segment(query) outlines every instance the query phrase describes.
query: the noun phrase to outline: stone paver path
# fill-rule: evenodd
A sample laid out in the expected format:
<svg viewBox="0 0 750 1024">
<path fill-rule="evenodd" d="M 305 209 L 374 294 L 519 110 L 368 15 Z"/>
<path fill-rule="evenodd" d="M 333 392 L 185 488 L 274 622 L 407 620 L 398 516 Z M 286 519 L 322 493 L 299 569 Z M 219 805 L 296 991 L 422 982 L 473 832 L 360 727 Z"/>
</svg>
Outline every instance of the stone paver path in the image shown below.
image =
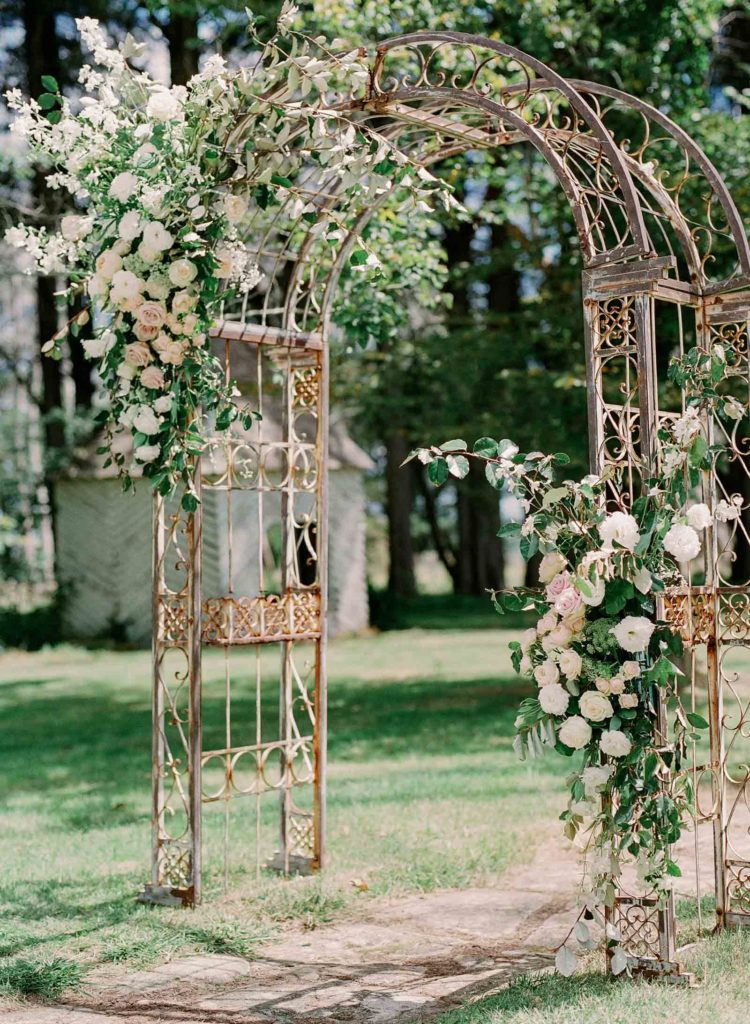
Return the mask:
<svg viewBox="0 0 750 1024">
<path fill-rule="evenodd" d="M 362 919 L 322 928 L 312 933 L 291 932 L 280 942 L 262 948 L 256 961 L 218 955 L 185 957 L 152 970 L 92 982 L 85 991 L 56 1006 L 26 1006 L 4 1011 L 2 1024 L 268 1024 L 340 1024 L 410 1024 L 434 1018 L 462 1001 L 500 988 L 521 972 L 546 969 L 553 962 L 549 949 L 564 937 L 574 917 L 576 870 L 574 853 L 561 853 L 557 844 L 551 856 L 547 845 L 527 866 L 508 874 L 499 887 L 442 892 L 374 903 Z"/>
</svg>

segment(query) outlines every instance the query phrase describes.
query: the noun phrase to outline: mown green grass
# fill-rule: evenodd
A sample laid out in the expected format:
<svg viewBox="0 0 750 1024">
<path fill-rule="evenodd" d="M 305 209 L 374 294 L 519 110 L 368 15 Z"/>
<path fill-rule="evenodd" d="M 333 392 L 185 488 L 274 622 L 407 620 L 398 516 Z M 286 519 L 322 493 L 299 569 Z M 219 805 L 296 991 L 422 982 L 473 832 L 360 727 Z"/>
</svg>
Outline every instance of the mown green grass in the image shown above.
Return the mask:
<svg viewBox="0 0 750 1024">
<path fill-rule="evenodd" d="M 566 979 L 554 974 L 521 977 L 502 992 L 440 1017 L 435 1024 L 673 1024 L 686 1021 L 692 1024 L 744 1024 L 748 1019 L 748 988 L 750 984 L 750 932 L 741 931 L 736 933 L 725 932 L 702 943 L 684 957 L 686 967 L 699 975 L 702 984 L 697 988 L 684 988 L 664 983 L 609 978 L 599 970 L 589 970 Z"/>
<path fill-rule="evenodd" d="M 7 653 L 0 658 L 0 864 L 0 961 L 8 979 L 25 970 L 22 961 L 40 964 L 67 958 L 86 968 L 103 965 L 137 967 L 190 951 L 223 951 L 251 957 L 259 944 L 291 922 L 310 928 L 359 911 L 365 902 L 386 895 L 489 883 L 530 853 L 545 821 L 554 829 L 562 792 L 561 764 L 555 757 L 531 765 L 518 763 L 511 749 L 513 716 L 524 687 L 512 675 L 506 649 L 508 635 L 489 630 L 434 632 L 415 630 L 333 643 L 330 660 L 329 866 L 321 877 L 284 881 L 263 871 L 258 881 L 253 855 L 255 800 L 247 797 L 233 803 L 229 890 L 223 893 L 222 806 L 209 805 L 206 815 L 206 901 L 194 912 L 137 905 L 133 898 L 149 874 L 150 810 L 150 657 L 144 652 L 117 653 L 64 648 L 34 653 Z M 205 663 L 206 746 L 221 742 L 223 667 L 222 656 L 211 651 Z M 239 726 L 252 731 L 255 654 L 232 655 L 234 717 Z M 278 712 L 273 693 L 276 655 L 263 655 L 265 730 L 273 728 Z M 277 796 L 270 794 L 262 802 L 263 856 L 273 854 L 278 816 Z"/>
</svg>

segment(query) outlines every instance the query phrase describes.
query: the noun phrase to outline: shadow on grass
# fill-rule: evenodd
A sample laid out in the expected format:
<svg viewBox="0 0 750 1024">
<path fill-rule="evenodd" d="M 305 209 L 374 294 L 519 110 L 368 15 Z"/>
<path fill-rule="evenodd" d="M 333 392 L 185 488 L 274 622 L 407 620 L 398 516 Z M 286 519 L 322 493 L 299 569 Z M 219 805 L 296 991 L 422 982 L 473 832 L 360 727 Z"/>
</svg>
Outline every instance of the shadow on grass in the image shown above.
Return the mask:
<svg viewBox="0 0 750 1024">
<path fill-rule="evenodd" d="M 127 797 L 136 789 L 147 789 L 150 764 L 150 712 L 146 704 L 129 703 L 103 696 L 46 697 L 37 693 L 4 709 L 0 755 L 5 803 L 14 793 L 43 792 L 53 784 L 56 796 L 54 812 L 65 829 L 84 830 L 133 823 L 143 818 Z M 415 755 L 465 755 L 511 744 L 513 719 L 519 702 L 526 692 L 524 685 L 511 680 L 473 679 L 455 682 L 403 681 L 374 685 L 333 680 L 329 705 L 329 755 L 332 761 L 352 759 L 366 761 Z M 204 750 L 223 743 L 224 701 L 209 691 L 204 697 Z M 247 695 L 253 691 L 249 678 L 237 677 L 233 686 L 233 719 L 253 733 L 254 703 Z M 278 725 L 278 708 L 270 687 L 263 714 L 264 737 L 275 736 Z M 75 787 L 75 807 L 66 806 L 68 787 Z M 244 742 L 238 728 L 237 740 Z"/>
<path fill-rule="evenodd" d="M 606 997 L 619 982 L 602 973 L 591 971 L 564 978 L 557 974 L 534 975 L 530 974 L 517 976 L 502 992 L 471 1005 L 439 1017 L 435 1024 L 499 1024 L 506 1021 L 511 1024 L 509 1014 L 535 1011 L 535 1019 L 547 1019 L 546 1014 L 558 1008 L 573 1006 L 590 997 Z"/>
<path fill-rule="evenodd" d="M 46 695 L 46 687 L 24 680 L 22 696 L 4 709 L 0 759 L 7 828 L 28 839 L 30 827 L 60 833 L 54 844 L 63 851 L 71 836 L 95 831 L 106 836 L 105 845 L 116 852 L 118 840 L 113 831 L 125 828 L 142 830 L 144 854 L 148 846 L 150 750 L 150 714 L 146 679 L 141 700 L 119 697 L 116 678 L 109 683 L 93 682 L 88 694 Z M 486 798 L 505 773 L 528 771 L 516 763 L 510 749 L 513 719 L 524 688 L 513 681 L 492 678 L 434 682 L 422 679 L 373 684 L 341 678 L 332 680 L 329 723 L 331 760 L 371 765 L 369 788 L 360 792 L 361 777 L 344 775 L 331 785 L 331 810 L 364 801 L 430 799 L 436 772 L 430 761 L 410 765 L 408 773 L 379 771 L 388 759 L 468 756 L 493 750 L 504 752 L 503 771 L 484 777 L 469 765 L 445 769 L 446 789 L 463 800 Z M 250 955 L 261 934 L 227 923 L 170 922 L 160 911 L 135 904 L 133 897 L 143 879 L 130 861 L 126 868 L 114 852 L 106 875 L 50 880 L 51 865 L 39 865 L 38 880 L 20 880 L 0 886 L 0 955 L 5 957 L 36 949 L 40 954 L 69 938 L 77 940 L 101 933 L 107 959 L 147 963 L 149 958 L 187 945 L 202 951 Z M 223 701 L 210 683 L 203 698 L 206 723 L 205 749 L 222 742 Z M 310 907 L 290 906 L 289 915 L 316 925 L 340 909 L 341 896 L 312 894 Z M 234 683 L 233 710 L 234 720 L 250 726 L 254 718 L 253 681 L 239 675 Z M 270 689 L 265 702 L 264 731 L 269 738 L 279 726 L 275 694 Z M 284 919 L 282 906 L 270 919 Z M 556 769 L 551 763 L 541 769 L 551 775 Z M 131 938 L 125 930 L 140 929 Z M 432 879 L 436 866 L 427 864 Z"/>
</svg>

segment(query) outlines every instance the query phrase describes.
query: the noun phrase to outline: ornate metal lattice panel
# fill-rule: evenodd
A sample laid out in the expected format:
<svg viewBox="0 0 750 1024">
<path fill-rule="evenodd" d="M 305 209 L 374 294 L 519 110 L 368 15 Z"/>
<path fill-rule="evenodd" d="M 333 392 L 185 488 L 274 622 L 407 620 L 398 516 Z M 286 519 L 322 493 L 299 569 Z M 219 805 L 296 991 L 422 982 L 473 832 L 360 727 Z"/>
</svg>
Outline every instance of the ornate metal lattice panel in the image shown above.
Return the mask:
<svg viewBox="0 0 750 1024">
<path fill-rule="evenodd" d="M 249 430 L 238 426 L 208 442 L 196 472 L 202 495 L 200 510 L 191 516 L 158 507 L 155 523 L 154 754 L 155 851 L 152 881 L 141 897 L 149 901 L 194 903 L 200 898 L 201 846 L 222 848 L 206 862 L 222 866 L 228 880 L 232 838 L 236 832 L 246 858 L 250 838 L 256 874 L 265 864 L 287 873 L 319 868 L 323 855 L 325 679 L 322 652 L 325 639 L 324 557 L 325 449 L 325 355 L 317 337 L 232 323 L 217 328 L 215 344 L 228 376 L 238 379 L 247 408 L 259 412 Z M 219 681 L 202 690 L 201 647 L 217 649 L 222 662 Z M 276 800 L 276 826 L 268 799 Z M 182 659 L 176 667 L 166 665 L 173 656 Z M 237 797 L 248 798 L 230 814 Z"/>
</svg>

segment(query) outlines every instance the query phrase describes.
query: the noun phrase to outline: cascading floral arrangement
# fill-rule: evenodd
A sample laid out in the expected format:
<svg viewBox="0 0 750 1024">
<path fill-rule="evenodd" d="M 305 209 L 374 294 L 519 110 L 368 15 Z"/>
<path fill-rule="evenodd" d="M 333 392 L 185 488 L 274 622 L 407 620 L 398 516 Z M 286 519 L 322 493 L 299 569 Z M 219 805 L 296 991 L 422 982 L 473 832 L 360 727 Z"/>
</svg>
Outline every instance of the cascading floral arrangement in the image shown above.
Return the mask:
<svg viewBox="0 0 750 1024">
<path fill-rule="evenodd" d="M 201 448 L 209 415 L 220 432 L 239 416 L 236 387 L 227 381 L 206 337 L 224 297 L 255 287 L 263 273 L 242 242 L 242 227 L 261 211 L 289 202 L 295 219 L 312 223 L 320 217 L 318 198 L 302 181 L 306 173 L 339 181 L 341 202 L 361 203 L 400 189 L 404 205 L 421 204 L 437 195 L 450 204 L 449 187 L 409 161 L 373 128 L 335 109 L 341 94 L 366 85 L 370 73 L 359 51 L 334 55 L 323 43 L 290 30 L 297 9 L 287 2 L 282 8 L 275 36 L 263 44 L 249 22 L 251 66 L 232 69 L 221 56 L 212 56 L 186 86 L 165 87 L 131 65 L 141 50 L 130 37 L 113 49 L 95 19 L 77 19 L 79 31 L 94 60 L 79 72 L 84 94 L 77 102 L 62 95 L 55 79 L 43 77 L 44 95 L 27 101 L 17 89 L 7 93 L 8 106 L 17 113 L 11 129 L 27 142 L 32 158 L 47 169 L 47 186 L 70 194 L 71 209 L 54 232 L 43 226 L 17 226 L 6 232 L 6 241 L 29 252 L 37 272 L 68 277 L 67 296 L 85 292 L 94 303 L 96 330 L 83 342 L 86 355 L 95 360 L 110 400 L 99 419 L 108 439 L 101 449 L 116 464 L 126 486 L 143 474 L 165 495 L 182 482 L 184 508 L 195 509 L 191 461 Z M 44 348 L 48 355 L 59 358 L 69 330 L 76 334 L 91 320 L 91 308 L 83 308 Z M 378 268 L 378 260 L 361 239 L 349 258 L 356 269 Z M 323 231 L 333 252 L 347 235 L 335 216 Z"/>
<path fill-rule="evenodd" d="M 676 685 L 680 670 L 672 659 L 682 654 L 682 640 L 669 623 L 658 619 L 657 596 L 667 588 L 686 585 L 681 569 L 699 555 L 705 530 L 740 517 L 742 500 L 720 502 L 714 510 L 690 497 L 698 492 L 702 475 L 721 455 L 725 446 L 708 444 L 704 425 L 711 415 L 736 422 L 747 412 L 736 398 L 720 392 L 729 376 L 724 349 L 718 345 L 709 353 L 696 348 L 671 363 L 670 376 L 689 395 L 685 412 L 659 431 L 656 462 L 645 468 L 642 492 L 628 511 L 610 506 L 622 487 L 619 470 L 611 468 L 578 481 L 556 479 L 567 455 L 522 454 L 510 440 L 479 439 L 470 451 L 461 439 L 414 451 L 435 484 L 468 475 L 471 460 L 483 461 L 488 483 L 519 498 L 526 515 L 522 523 L 505 523 L 499 536 L 518 535 L 524 559 L 540 554 L 540 587 L 492 594 L 498 612 L 533 609 L 539 620 L 511 645 L 513 667 L 536 684 L 536 694 L 522 701 L 516 721 L 515 749 L 521 757 L 540 755 L 546 746 L 579 760 L 567 779 L 571 798 L 561 816 L 566 836 L 579 841 L 584 852 L 583 913 L 600 914 L 599 907 L 612 905 L 624 863 L 636 862 L 640 883 L 664 900 L 680 870 L 670 855 L 694 804 L 689 773 L 673 774 L 682 761 L 686 741 L 709 726 L 702 716 L 681 706 Z M 657 698 L 674 718 L 671 734 L 656 743 Z M 616 974 L 627 968 L 627 957 L 610 928 L 611 965 Z M 557 962 L 562 973 L 571 973 L 577 964 L 574 952 L 562 945 Z M 591 945 L 586 925 L 581 921 L 574 932 L 585 947 Z"/>
</svg>

